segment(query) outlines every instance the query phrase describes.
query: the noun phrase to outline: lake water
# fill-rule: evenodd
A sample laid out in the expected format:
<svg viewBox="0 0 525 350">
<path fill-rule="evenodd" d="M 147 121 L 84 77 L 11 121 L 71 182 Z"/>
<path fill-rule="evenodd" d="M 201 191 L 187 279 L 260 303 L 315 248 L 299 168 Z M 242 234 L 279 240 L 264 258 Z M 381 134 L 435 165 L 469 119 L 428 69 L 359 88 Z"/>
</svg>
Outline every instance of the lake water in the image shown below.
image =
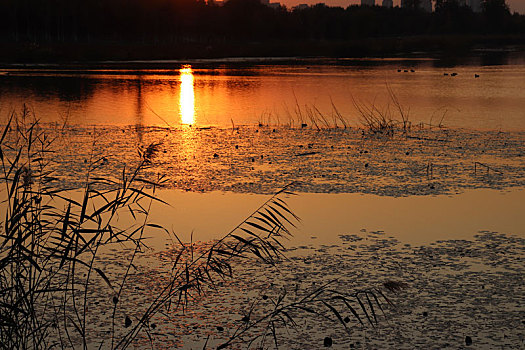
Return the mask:
<svg viewBox="0 0 525 350">
<path fill-rule="evenodd" d="M 104 63 L 95 64 L 91 68 L 71 66 L 11 66 L 0 70 L 0 112 L 3 116 L 25 103 L 44 121 L 61 121 L 67 119 L 70 124 L 99 125 L 177 126 L 183 124 L 226 127 L 237 125 L 270 124 L 275 125 L 312 123 L 313 114 L 320 126 L 325 123 L 335 124 L 333 105 L 350 125 L 360 125 L 362 120 L 353 103 L 376 107 L 383 112 L 391 111 L 394 119 L 398 119 L 388 91 L 392 90 L 413 123 L 429 123 L 457 127 L 498 130 L 525 130 L 525 54 L 518 52 L 503 53 L 485 52 L 473 57 L 458 59 L 412 58 L 378 59 L 304 59 L 242 60 Z"/>
<path fill-rule="evenodd" d="M 54 141 L 47 165 L 57 187 L 73 189 L 85 187 L 86 176 L 117 180 L 140 162 L 136 151 L 157 143 L 157 152 L 140 176 L 148 180 L 166 175 L 165 187 L 155 193 L 170 205 L 153 203 L 148 222 L 162 225 L 186 242 L 209 242 L 221 238 L 267 200 L 270 194 L 294 182 L 293 190 L 300 195 L 284 197 L 293 212 L 302 218 L 289 241 L 283 241 L 288 259 L 273 269 L 245 259 L 235 268 L 236 279 L 224 281 L 227 288 L 196 299 L 186 314 L 156 315 L 157 332 L 152 333 L 153 348 L 203 348 L 205 340 L 215 347 L 238 327 L 240 316 L 263 295 L 273 297 L 288 289 L 292 298 L 333 278 L 336 291 L 375 288 L 392 279 L 408 283 L 407 290 L 391 296 L 397 308 L 388 310 L 375 329 L 360 326 L 352 317 L 351 334 L 345 328 L 301 314 L 301 327 L 291 334 L 283 329 L 277 333 L 283 348 L 321 348 L 324 336 L 331 335 L 336 349 L 462 348 L 466 335 L 471 336 L 477 349 L 522 348 L 525 337 L 523 330 L 523 288 L 525 172 L 525 54 L 486 52 L 462 59 L 415 58 L 346 60 L 300 59 L 99 63 L 88 68 L 80 66 L 12 66 L 0 69 L 0 114 L 3 119 L 25 104 L 42 120 L 42 130 Z M 178 247 L 175 239 L 155 229 L 146 232 L 148 249 L 141 253 L 128 283 L 136 287 L 122 294 L 117 318 L 122 321 L 129 313 L 134 323 L 166 282 Z M 390 90 L 408 115 L 414 127 L 387 135 L 368 132 L 363 125 L 355 104 L 398 118 Z M 91 341 L 98 346 L 111 324 L 106 312 L 113 306 L 104 281 L 97 278 L 89 302 L 95 316 L 89 319 Z M 113 244 L 96 262 L 112 281 L 119 281 L 132 251 Z M 16 127 L 6 134 L 4 158 L 15 158 Z M 133 227 L 137 220 L 127 211 L 114 217 L 121 227 Z M 71 198 L 82 201 L 82 191 L 72 190 Z M 66 206 L 55 199 L 57 208 Z"/>
<path fill-rule="evenodd" d="M 137 163 L 137 150 L 151 143 L 160 143 L 159 152 L 144 174 L 148 178 L 165 175 L 168 201 L 176 208 L 188 208 L 181 217 L 174 213 L 161 223 L 186 233 L 196 229 L 196 234 L 211 240 L 215 226 L 199 228 L 200 216 L 228 218 L 231 224 L 245 216 L 234 201 L 247 195 L 268 195 L 293 182 L 299 182 L 293 189 L 302 194 L 293 207 L 310 207 L 315 212 L 322 212 L 324 208 L 362 207 L 351 195 L 366 195 L 370 225 L 379 223 L 371 217 L 388 218 L 375 229 L 387 229 L 408 221 L 390 213 L 396 207 L 404 207 L 404 202 L 396 197 L 422 196 L 441 206 L 426 210 L 428 214 L 445 211 L 452 206 L 429 196 L 453 196 L 451 201 L 464 208 L 480 208 L 483 199 L 460 194 L 477 189 L 513 190 L 525 186 L 524 161 L 525 152 L 525 54 L 521 52 L 484 52 L 472 57 L 454 59 L 414 58 L 344 60 L 322 59 L 219 60 L 215 61 L 98 63 L 90 68 L 70 66 L 9 67 L 0 72 L 0 115 L 5 117 L 25 103 L 45 122 L 67 122 L 67 128 L 59 130 L 47 123 L 48 132 L 56 137 L 54 147 L 58 154 L 49 165 L 59 181 L 56 185 L 68 188 L 82 187 L 92 159 L 104 159 L 92 172 L 93 176 L 112 177 Z M 396 109 L 389 94 L 390 88 L 414 123 L 422 122 L 426 125 L 405 135 L 384 138 L 366 137 L 359 128 L 343 129 L 342 121 L 334 117 L 334 106 L 349 126 L 359 126 L 362 121 L 354 104 L 373 105 L 383 111 Z M 351 229 L 343 214 L 329 220 L 313 220 L 304 228 L 313 234 L 315 223 L 331 222 L 333 235 Z M 473 219 L 478 224 L 466 229 L 446 230 L 471 235 L 480 230 L 498 228 Z M 507 232 L 523 233 L 516 218 L 506 221 L 512 224 L 510 229 L 503 225 L 507 217 L 497 224 Z M 309 198 L 306 194 L 327 194 L 325 205 L 314 205 L 321 197 Z M 510 196 L 503 196 L 502 207 L 516 207 Z M 206 193 L 201 196 L 184 196 L 181 191 Z M 460 126 L 465 129 L 432 128 L 441 123 L 448 127 Z M 318 131 L 309 116 L 314 115 L 322 130 Z M 418 200 L 407 198 L 414 208 L 419 208 Z M 491 196 L 479 195 L 489 203 L 495 202 Z M 411 231 L 405 226 L 396 233 Z M 204 202 L 217 210 L 205 209 Z M 428 231 L 424 236 L 437 238 Z M 340 128 L 322 128 L 330 124 Z"/>
</svg>

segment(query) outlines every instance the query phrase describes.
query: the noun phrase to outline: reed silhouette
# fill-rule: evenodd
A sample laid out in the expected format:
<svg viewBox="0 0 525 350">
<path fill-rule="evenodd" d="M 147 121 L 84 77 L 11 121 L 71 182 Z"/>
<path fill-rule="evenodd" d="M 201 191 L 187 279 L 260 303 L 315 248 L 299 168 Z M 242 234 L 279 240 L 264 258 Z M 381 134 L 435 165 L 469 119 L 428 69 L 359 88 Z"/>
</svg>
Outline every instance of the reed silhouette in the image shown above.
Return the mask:
<svg viewBox="0 0 525 350">
<path fill-rule="evenodd" d="M 484 2 L 483 13 L 475 13 L 468 7 L 462 6 L 455 0 L 440 0 L 436 2 L 436 12 L 425 13 L 418 7 L 394 8 L 350 6 L 345 8 L 319 4 L 304 8 L 267 7 L 256 0 L 229 0 L 220 5 L 213 1 L 177 0 L 133 1 L 115 0 L 101 1 L 60 0 L 49 2 L 33 0 L 7 0 L 0 3 L 0 43 L 4 46 L 2 56 L 13 61 L 21 60 L 70 59 L 88 60 L 104 58 L 128 59 L 141 58 L 180 58 L 192 56 L 232 56 L 245 54 L 267 56 L 280 54 L 331 53 L 336 56 L 397 52 L 409 49 L 426 49 L 464 46 L 466 42 L 449 37 L 445 39 L 439 36 L 471 36 L 470 41 L 481 41 L 476 36 L 496 35 L 519 36 L 525 34 L 525 16 L 511 13 L 504 0 L 488 0 Z M 404 43 L 397 40 L 401 37 L 426 36 L 415 48 L 414 41 Z M 384 40 L 362 41 L 366 38 L 381 38 Z"/>
<path fill-rule="evenodd" d="M 192 242 L 184 242 L 174 233 L 150 221 L 151 203 L 162 201 L 156 197 L 156 191 L 166 180 L 161 176 L 153 179 L 144 176 L 144 170 L 153 164 L 162 146 L 162 140 L 140 148 L 135 165 L 126 168 L 119 176 L 102 178 L 93 175 L 95 170 L 108 162 L 105 157 L 92 152 L 83 187 L 79 201 L 72 198 L 70 189 L 61 187 L 50 166 L 54 155 L 52 145 L 55 140 L 49 136 L 31 111 L 26 106 L 18 113 L 13 113 L 4 127 L 0 139 L 0 158 L 3 220 L 0 230 L 0 343 L 2 349 L 87 348 L 94 344 L 113 349 L 128 349 L 138 337 L 148 338 L 155 327 L 154 318 L 165 311 L 184 311 L 191 307 L 192 299 L 188 296 L 202 294 L 205 290 L 218 288 L 216 281 L 235 278 L 233 272 L 243 260 L 254 259 L 268 265 L 278 264 L 285 256 L 283 242 L 299 219 L 287 205 L 283 197 L 292 195 L 293 184 L 284 187 L 273 195 L 250 215 L 220 239 L 199 245 Z M 286 297 L 286 291 L 274 298 L 265 297 L 276 307 L 261 315 L 249 317 L 221 342 L 219 349 L 242 343 L 264 340 L 268 331 L 273 334 L 273 343 L 278 344 L 276 329 L 297 325 L 298 312 L 307 312 L 336 323 L 349 332 L 347 312 L 362 325 L 376 326 L 384 305 L 392 303 L 380 289 L 374 288 L 349 292 L 332 289 L 333 280 L 307 291 L 293 301 Z M 130 278 L 138 255 L 145 246 L 145 236 L 153 231 L 165 232 L 175 239 L 175 256 L 169 277 L 146 305 L 132 305 L 133 309 L 144 307 L 139 315 L 131 314 L 122 303 L 122 294 L 137 292 Z M 90 304 L 97 281 L 105 286 L 112 301 L 109 330 L 101 340 L 88 326 L 92 320 L 102 317 Z M 131 247 L 131 253 L 121 270 L 108 273 L 99 262 L 101 251 L 108 247 Z M 117 217 L 130 214 L 134 219 L 132 226 L 124 229 L 118 225 Z"/>
</svg>

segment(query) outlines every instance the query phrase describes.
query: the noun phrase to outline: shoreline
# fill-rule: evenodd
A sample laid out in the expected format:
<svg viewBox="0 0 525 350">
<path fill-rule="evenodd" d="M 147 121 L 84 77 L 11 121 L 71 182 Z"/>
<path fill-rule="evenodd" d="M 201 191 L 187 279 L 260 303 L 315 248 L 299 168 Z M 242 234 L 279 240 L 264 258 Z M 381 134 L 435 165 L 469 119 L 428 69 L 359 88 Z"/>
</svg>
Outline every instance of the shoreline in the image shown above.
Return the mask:
<svg viewBox="0 0 525 350">
<path fill-rule="evenodd" d="M 379 58 L 409 56 L 441 56 L 447 58 L 468 55 L 476 52 L 515 49 L 523 51 L 524 35 L 422 35 L 420 36 L 382 37 L 357 39 L 341 41 L 329 40 L 258 41 L 235 41 L 210 43 L 186 42 L 159 43 L 117 42 L 110 41 L 57 43 L 53 42 L 31 43 L 20 43 L 6 42 L 0 43 L 0 67 L 12 64 L 26 64 L 43 65 L 47 64 L 76 65 L 103 65 L 112 60 L 118 63 L 138 61 L 154 61 L 177 60 L 181 61 L 198 60 L 226 60 L 234 58 L 261 58 L 268 60 L 281 57 L 322 58 L 359 58 L 372 57 Z"/>
</svg>

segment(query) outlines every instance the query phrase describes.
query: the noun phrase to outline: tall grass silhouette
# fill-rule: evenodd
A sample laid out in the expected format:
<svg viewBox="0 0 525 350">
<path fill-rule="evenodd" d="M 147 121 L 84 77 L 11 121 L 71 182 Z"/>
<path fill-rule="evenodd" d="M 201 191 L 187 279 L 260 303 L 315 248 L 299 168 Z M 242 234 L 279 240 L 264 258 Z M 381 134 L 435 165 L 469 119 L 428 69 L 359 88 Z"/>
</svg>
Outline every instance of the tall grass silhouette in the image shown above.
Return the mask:
<svg viewBox="0 0 525 350">
<path fill-rule="evenodd" d="M 89 328 L 90 320 L 99 317 L 89 303 L 95 280 L 105 285 L 112 300 L 110 330 L 102 340 L 98 339 L 100 348 L 127 349 L 140 336 L 150 337 L 153 317 L 167 310 L 184 310 L 191 306 L 190 294 L 201 294 L 206 287 L 219 288 L 215 281 L 234 278 L 233 271 L 242 259 L 255 259 L 273 266 L 286 256 L 283 242 L 299 220 L 283 199 L 293 194 L 293 183 L 279 190 L 250 215 L 222 237 L 199 248 L 192 242 L 183 242 L 177 235 L 150 221 L 152 202 L 163 202 L 155 194 L 165 181 L 162 176 L 155 179 L 142 177 L 143 171 L 153 164 L 162 143 L 153 143 L 140 149 L 134 166 L 126 167 L 118 177 L 94 177 L 93 172 L 107 160 L 93 153 L 88 161 L 89 166 L 79 200 L 72 199 L 70 189 L 55 186 L 58 180 L 50 168 L 53 158 L 61 156 L 53 152 L 53 141 L 31 111 L 24 107 L 20 113 L 13 113 L 4 127 L 0 139 L 1 195 L 2 221 L 0 230 L 0 349 L 88 348 L 93 346 L 95 339 Z M 384 303 L 391 303 L 379 289 L 373 289 L 347 293 L 332 289 L 332 283 L 327 283 L 292 301 L 283 295 L 271 300 L 275 307 L 260 317 L 247 320 L 218 347 L 225 348 L 237 343 L 265 339 L 266 331 L 270 332 L 274 343 L 278 347 L 277 328 L 297 325 L 293 311 L 301 310 L 337 322 L 347 330 L 348 317 L 342 317 L 345 311 L 362 324 L 375 325 Z M 120 318 L 122 294 L 132 287 L 129 276 L 139 253 L 145 245 L 145 233 L 160 230 L 173 236 L 178 242 L 170 276 L 139 317 Z M 117 278 L 97 264 L 102 249 L 116 243 L 132 247 L 131 256 Z M 122 215 L 131 215 L 135 224 L 124 229 L 119 226 L 117 218 Z M 254 328 L 264 330 L 258 335 L 246 336 Z"/>
</svg>

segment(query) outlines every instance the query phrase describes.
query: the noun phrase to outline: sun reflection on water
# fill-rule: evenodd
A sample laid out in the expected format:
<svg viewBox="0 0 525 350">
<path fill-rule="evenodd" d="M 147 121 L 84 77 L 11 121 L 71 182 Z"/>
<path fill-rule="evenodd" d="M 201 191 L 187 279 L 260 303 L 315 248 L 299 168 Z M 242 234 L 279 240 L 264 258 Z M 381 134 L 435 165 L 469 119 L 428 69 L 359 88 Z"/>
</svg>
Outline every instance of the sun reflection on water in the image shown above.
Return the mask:
<svg viewBox="0 0 525 350">
<path fill-rule="evenodd" d="M 194 78 L 192 69 L 190 65 L 184 65 L 180 70 L 180 94 L 179 107 L 181 122 L 183 124 L 194 124 L 195 120 L 195 106 L 194 83 Z"/>
</svg>

